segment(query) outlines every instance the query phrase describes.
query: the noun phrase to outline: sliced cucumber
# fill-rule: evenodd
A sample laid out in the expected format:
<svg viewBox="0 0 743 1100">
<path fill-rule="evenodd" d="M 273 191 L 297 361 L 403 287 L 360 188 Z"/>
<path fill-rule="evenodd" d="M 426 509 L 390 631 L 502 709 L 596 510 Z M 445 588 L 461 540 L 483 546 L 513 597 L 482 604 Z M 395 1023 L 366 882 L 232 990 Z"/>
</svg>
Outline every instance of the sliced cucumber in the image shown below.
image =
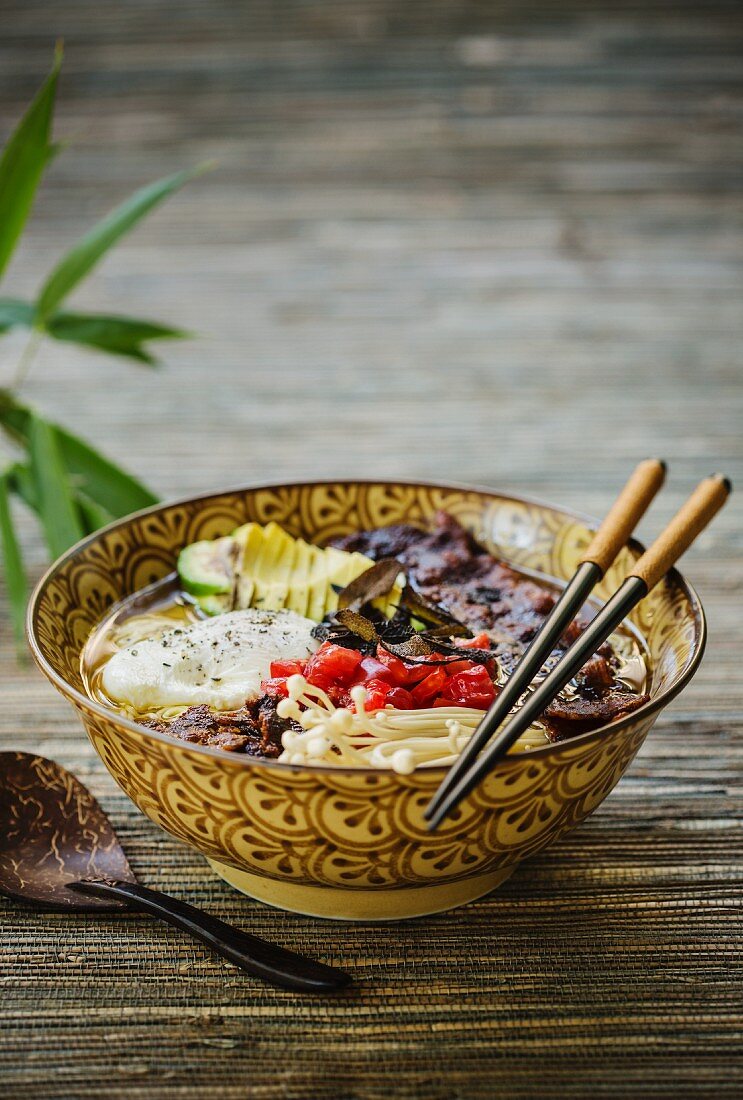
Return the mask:
<svg viewBox="0 0 743 1100">
<path fill-rule="evenodd" d="M 185 590 L 195 596 L 208 596 L 220 594 L 229 594 L 232 590 L 234 579 L 234 567 L 236 544 L 230 536 L 210 541 L 200 541 L 187 546 L 180 552 L 177 567 L 180 578 Z"/>
</svg>

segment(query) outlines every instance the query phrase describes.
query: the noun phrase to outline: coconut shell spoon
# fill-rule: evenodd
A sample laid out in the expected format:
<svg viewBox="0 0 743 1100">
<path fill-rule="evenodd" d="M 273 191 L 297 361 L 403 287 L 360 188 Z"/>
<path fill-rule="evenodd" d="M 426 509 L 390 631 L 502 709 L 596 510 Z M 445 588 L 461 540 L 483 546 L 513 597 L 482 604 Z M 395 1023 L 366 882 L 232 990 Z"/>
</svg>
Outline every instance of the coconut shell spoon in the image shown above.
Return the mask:
<svg viewBox="0 0 743 1100">
<path fill-rule="evenodd" d="M 20 752 L 0 752 L 0 892 L 16 900 L 29 901 L 60 910 L 97 912 L 133 908 L 142 909 L 185 931 L 240 968 L 272 984 L 295 991 L 324 993 L 337 991 L 351 983 L 350 975 L 248 934 L 188 904 L 138 884 L 110 822 L 92 795 L 74 776 L 52 760 Z"/>
</svg>

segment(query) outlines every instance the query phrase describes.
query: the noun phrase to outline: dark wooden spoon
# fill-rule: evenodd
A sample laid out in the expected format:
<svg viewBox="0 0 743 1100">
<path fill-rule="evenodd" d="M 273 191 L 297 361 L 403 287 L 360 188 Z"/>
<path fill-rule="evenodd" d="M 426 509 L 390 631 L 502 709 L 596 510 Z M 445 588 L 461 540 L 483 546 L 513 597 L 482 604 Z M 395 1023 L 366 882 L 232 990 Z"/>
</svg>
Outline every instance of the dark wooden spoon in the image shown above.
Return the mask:
<svg viewBox="0 0 743 1100">
<path fill-rule="evenodd" d="M 245 971 L 278 986 L 297 991 L 332 992 L 347 986 L 352 979 L 346 973 L 306 958 L 237 929 L 196 908 L 138 883 L 107 817 L 89 791 L 69 772 L 49 759 L 20 752 L 4 752 L 0 754 L 0 892 L 12 898 L 64 910 L 85 911 L 107 911 L 133 907 L 143 909 L 190 934 Z"/>
</svg>

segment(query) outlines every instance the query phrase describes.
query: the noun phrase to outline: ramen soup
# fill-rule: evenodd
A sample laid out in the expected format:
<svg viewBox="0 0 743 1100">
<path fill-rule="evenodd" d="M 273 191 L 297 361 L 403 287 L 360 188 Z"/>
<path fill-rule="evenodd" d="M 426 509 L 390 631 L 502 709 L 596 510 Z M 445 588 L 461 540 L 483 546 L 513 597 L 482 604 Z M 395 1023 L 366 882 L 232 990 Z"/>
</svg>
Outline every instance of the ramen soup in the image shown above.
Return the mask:
<svg viewBox="0 0 743 1100">
<path fill-rule="evenodd" d="M 148 727 L 192 743 L 289 763 L 391 768 L 405 775 L 424 765 L 448 765 L 456 759 L 555 602 L 559 586 L 546 579 L 516 571 L 491 555 L 452 517 L 441 512 L 427 531 L 406 524 L 357 532 L 324 549 L 295 538 L 276 525 L 246 524 L 224 538 L 190 544 L 180 552 L 177 573 L 116 605 L 91 636 L 82 655 L 84 681 L 90 696 Z M 611 723 L 646 703 L 647 659 L 642 639 L 626 624 L 608 640 L 510 750 L 519 753 Z M 541 672 L 544 676 L 585 627 L 594 610 L 587 606 L 582 617 L 570 626 Z"/>
</svg>

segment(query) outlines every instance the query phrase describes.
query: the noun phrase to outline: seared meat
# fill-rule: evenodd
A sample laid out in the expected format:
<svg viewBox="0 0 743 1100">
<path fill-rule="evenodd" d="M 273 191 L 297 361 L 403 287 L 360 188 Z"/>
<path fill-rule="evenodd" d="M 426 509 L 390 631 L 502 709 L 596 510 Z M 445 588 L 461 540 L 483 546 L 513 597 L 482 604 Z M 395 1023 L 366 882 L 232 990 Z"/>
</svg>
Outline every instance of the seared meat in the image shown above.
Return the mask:
<svg viewBox="0 0 743 1100">
<path fill-rule="evenodd" d="M 405 565 L 422 589 L 434 584 L 450 580 L 453 574 L 469 567 L 473 559 L 486 553 L 463 527 L 450 515 L 441 511 L 436 517 L 436 526 L 430 531 L 423 531 L 411 525 L 403 524 L 357 532 L 334 541 L 334 545 L 341 549 L 360 552 L 375 560 L 383 558 L 396 558 Z"/>
<path fill-rule="evenodd" d="M 149 727 L 191 743 L 213 746 L 229 751 L 264 757 L 275 758 L 282 752 L 281 735 L 285 729 L 295 725 L 292 721 L 280 719 L 275 711 L 276 700 L 265 697 L 256 703 L 233 712 L 214 712 L 205 704 L 190 707 L 171 722 L 154 720 L 144 723 Z"/>
<path fill-rule="evenodd" d="M 424 532 L 410 525 L 398 525 L 354 534 L 334 542 L 339 548 L 363 553 L 374 559 L 389 556 L 396 557 L 407 569 L 410 579 L 426 598 L 442 606 L 475 632 L 487 631 L 498 649 L 501 662 L 508 673 L 555 603 L 555 595 L 544 586 L 525 578 L 492 556 L 450 515 L 439 512 L 432 531 Z"/>
<path fill-rule="evenodd" d="M 407 569 L 410 580 L 426 598 L 444 607 L 475 633 L 484 630 L 490 635 L 505 673 L 509 673 L 554 605 L 556 596 L 543 585 L 527 579 L 494 558 L 451 516 L 440 511 L 431 530 L 424 532 L 409 524 L 358 532 L 334 542 L 339 548 L 363 553 L 372 558 L 396 557 Z M 647 703 L 648 695 L 631 694 L 616 680 L 612 663 L 617 664 L 611 646 L 605 643 L 578 675 L 575 682 L 576 697 L 556 700 L 546 712 L 550 738 L 557 740 L 604 724 Z M 587 626 L 585 620 L 578 619 L 568 627 L 553 658 L 559 657 Z"/>
<path fill-rule="evenodd" d="M 291 729 L 302 733 L 302 727 L 292 719 L 281 718 L 277 712 L 279 697 L 264 695 L 253 708 L 257 724 L 261 732 L 262 742 L 271 749 L 266 755 L 279 755 L 282 750 L 281 738 L 284 732 Z"/>
<path fill-rule="evenodd" d="M 335 541 L 335 546 L 348 551 L 358 551 L 375 560 L 394 557 L 404 565 L 411 583 L 427 600 L 444 608 L 475 633 L 488 633 L 503 671 L 508 675 L 554 605 L 556 596 L 546 585 L 524 577 L 492 556 L 450 514 L 439 513 L 431 530 L 424 532 L 411 525 L 398 525 L 360 532 Z M 276 758 L 282 753 L 282 736 L 288 729 L 302 730 L 295 721 L 278 717 L 279 697 L 266 695 L 233 712 L 212 712 L 207 705 L 191 706 L 172 722 L 153 721 L 145 724 L 185 741 L 254 756 Z M 572 682 L 569 695 L 554 700 L 542 717 L 550 740 L 557 741 L 617 720 L 647 702 L 649 696 L 632 693 L 615 677 L 619 662 L 609 643 L 604 643 Z M 586 621 L 578 619 L 567 629 L 549 663 L 553 663 L 585 629 Z"/>
<path fill-rule="evenodd" d="M 436 526 L 427 533 L 408 524 L 353 534 L 334 543 L 341 549 L 356 550 L 373 558 L 393 556 L 402 562 L 415 586 L 430 600 L 443 606 L 475 632 L 486 630 L 497 644 L 518 654 L 533 636 L 546 615 L 554 605 L 555 598 L 545 587 L 525 578 L 491 556 L 452 516 L 442 512 L 436 516 Z"/>
<path fill-rule="evenodd" d="M 545 722 L 549 739 L 553 741 L 558 741 L 616 720 L 633 711 L 648 701 L 649 696 L 612 688 L 597 697 L 591 698 L 577 697 L 567 700 L 558 697 L 545 711 Z"/>
<path fill-rule="evenodd" d="M 615 681 L 610 665 L 604 656 L 597 656 L 588 661 L 583 667 L 580 674 L 581 681 L 587 687 L 598 691 L 612 686 Z"/>
</svg>

